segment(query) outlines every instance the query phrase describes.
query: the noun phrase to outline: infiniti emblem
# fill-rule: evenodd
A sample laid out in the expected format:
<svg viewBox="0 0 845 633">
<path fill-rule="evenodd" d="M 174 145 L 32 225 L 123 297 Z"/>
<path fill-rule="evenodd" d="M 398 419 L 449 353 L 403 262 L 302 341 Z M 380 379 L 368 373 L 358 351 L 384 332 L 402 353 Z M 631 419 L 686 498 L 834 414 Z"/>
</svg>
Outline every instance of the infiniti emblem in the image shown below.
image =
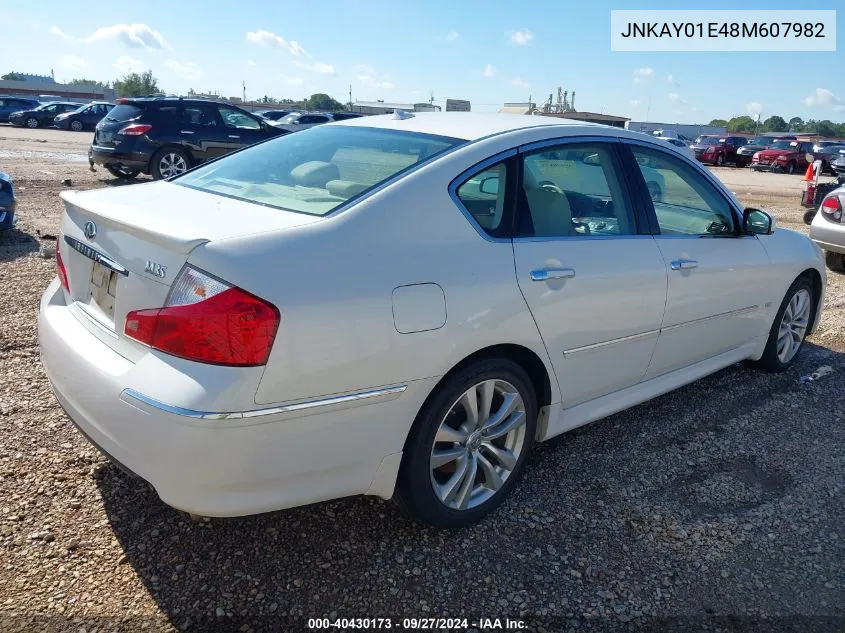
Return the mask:
<svg viewBox="0 0 845 633">
<path fill-rule="evenodd" d="M 95 223 L 91 221 L 87 221 L 84 226 L 84 233 L 85 237 L 91 240 L 95 239 L 97 232 L 97 228 Z"/>
</svg>

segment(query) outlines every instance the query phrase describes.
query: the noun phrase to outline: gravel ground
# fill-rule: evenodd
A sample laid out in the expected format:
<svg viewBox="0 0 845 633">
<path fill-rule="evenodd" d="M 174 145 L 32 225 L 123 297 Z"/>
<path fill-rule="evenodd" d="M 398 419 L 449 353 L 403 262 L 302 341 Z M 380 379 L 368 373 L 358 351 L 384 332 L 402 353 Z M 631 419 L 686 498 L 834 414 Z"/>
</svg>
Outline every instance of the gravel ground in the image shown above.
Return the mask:
<svg viewBox="0 0 845 633">
<path fill-rule="evenodd" d="M 36 315 L 39 297 L 54 273 L 54 261 L 38 254 L 53 243 L 39 235 L 56 234 L 63 178 L 82 189 L 116 184 L 106 172 L 90 173 L 82 160 L 91 135 L 0 127 L 0 167 L 14 177 L 20 194 L 18 229 L 0 237 L 0 565 L 0 631 L 120 631 L 305 630 L 307 616 L 521 618 L 531 630 L 599 629 L 638 626 L 673 630 L 742 630 L 768 616 L 763 630 L 845 630 L 845 379 L 845 277 L 831 274 L 824 322 L 791 371 L 769 376 L 737 365 L 692 385 L 539 446 L 516 493 L 492 518 L 462 532 L 440 532 L 411 523 L 392 504 L 369 498 L 356 498 L 243 519 L 194 520 L 163 505 L 149 487 L 109 465 L 72 427 L 53 398 L 38 361 Z M 798 205 L 799 178 L 724 168 L 715 170 L 747 204 L 771 209 L 782 226 L 805 231 Z M 834 370 L 815 382 L 802 382 L 799 378 L 825 365 Z"/>
</svg>

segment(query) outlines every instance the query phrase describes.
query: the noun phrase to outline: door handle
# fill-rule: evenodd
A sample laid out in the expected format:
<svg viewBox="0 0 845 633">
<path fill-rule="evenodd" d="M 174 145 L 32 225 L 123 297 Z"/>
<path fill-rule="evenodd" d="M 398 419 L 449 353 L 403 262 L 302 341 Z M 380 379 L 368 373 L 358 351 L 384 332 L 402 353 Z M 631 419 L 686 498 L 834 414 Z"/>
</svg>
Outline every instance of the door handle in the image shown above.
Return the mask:
<svg viewBox="0 0 845 633">
<path fill-rule="evenodd" d="M 241 137 L 237 135 L 228 135 L 228 138 L 234 139 L 238 139 Z"/>
<path fill-rule="evenodd" d="M 566 279 L 575 277 L 576 273 L 574 269 L 568 268 L 550 268 L 548 269 L 542 269 L 534 270 L 530 273 L 532 281 L 537 281 L 541 282 L 556 279 Z"/>
<path fill-rule="evenodd" d="M 698 262 L 694 260 L 686 259 L 679 259 L 673 260 L 670 264 L 672 270 L 685 270 L 697 268 Z"/>
</svg>

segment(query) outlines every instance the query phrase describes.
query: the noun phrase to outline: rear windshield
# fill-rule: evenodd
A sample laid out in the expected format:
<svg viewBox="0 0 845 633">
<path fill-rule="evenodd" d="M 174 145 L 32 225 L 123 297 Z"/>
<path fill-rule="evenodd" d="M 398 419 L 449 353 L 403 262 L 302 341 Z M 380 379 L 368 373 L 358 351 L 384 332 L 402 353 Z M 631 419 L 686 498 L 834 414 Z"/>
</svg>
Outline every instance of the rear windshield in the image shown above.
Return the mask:
<svg viewBox="0 0 845 633">
<path fill-rule="evenodd" d="M 123 122 L 131 120 L 138 117 L 143 113 L 142 109 L 136 106 L 127 104 L 121 104 L 114 107 L 109 113 L 106 118 L 108 120 Z"/>
<path fill-rule="evenodd" d="M 322 216 L 400 173 L 422 163 L 464 141 L 453 138 L 374 128 L 338 126 L 315 127 L 283 136 L 251 147 L 193 170 L 174 180 L 177 184 L 212 193 L 286 210 Z"/>
<path fill-rule="evenodd" d="M 720 143 L 718 137 L 707 136 L 705 137 L 699 137 L 696 141 L 697 144 L 702 145 L 716 145 Z"/>
<path fill-rule="evenodd" d="M 773 149 L 791 149 L 797 146 L 797 141 L 781 140 L 777 140 L 772 146 Z"/>
</svg>

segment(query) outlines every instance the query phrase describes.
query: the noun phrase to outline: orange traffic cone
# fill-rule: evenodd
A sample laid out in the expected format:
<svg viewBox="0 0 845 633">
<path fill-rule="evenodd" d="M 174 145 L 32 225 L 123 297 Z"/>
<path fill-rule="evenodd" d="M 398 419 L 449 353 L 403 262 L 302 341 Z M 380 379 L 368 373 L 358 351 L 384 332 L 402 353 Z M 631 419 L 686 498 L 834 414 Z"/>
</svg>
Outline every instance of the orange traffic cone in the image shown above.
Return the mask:
<svg viewBox="0 0 845 633">
<path fill-rule="evenodd" d="M 809 163 L 803 181 L 808 182 L 815 182 L 815 175 L 813 163 Z"/>
</svg>

